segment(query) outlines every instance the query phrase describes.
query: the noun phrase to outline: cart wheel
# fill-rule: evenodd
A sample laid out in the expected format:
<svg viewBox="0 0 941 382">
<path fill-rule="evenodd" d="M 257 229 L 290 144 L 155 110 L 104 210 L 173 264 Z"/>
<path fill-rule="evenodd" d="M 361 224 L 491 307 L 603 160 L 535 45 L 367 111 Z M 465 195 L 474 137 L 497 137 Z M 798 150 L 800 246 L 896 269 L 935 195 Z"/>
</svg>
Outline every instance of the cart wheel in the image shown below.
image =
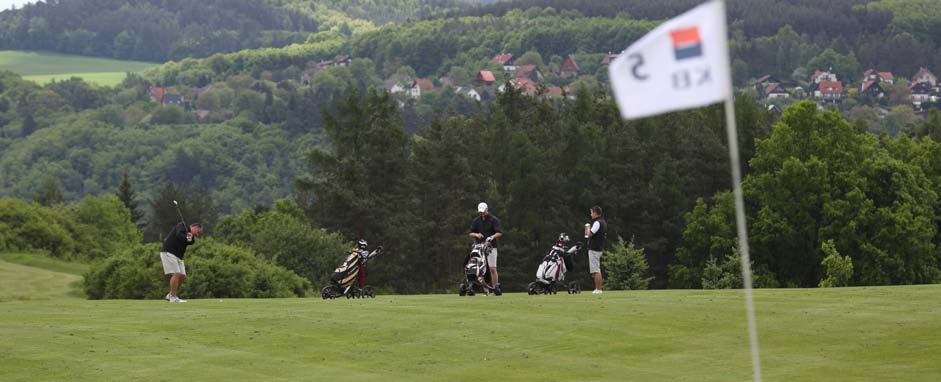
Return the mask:
<svg viewBox="0 0 941 382">
<path fill-rule="evenodd" d="M 326 300 L 327 299 L 331 299 L 335 297 L 333 294 L 333 289 L 330 285 L 321 289 L 321 297 Z"/>
<path fill-rule="evenodd" d="M 467 289 L 466 285 L 462 283 L 463 284 L 459 284 L 459 296 L 465 296 L 467 293 Z"/>
<path fill-rule="evenodd" d="M 364 287 L 363 292 L 364 297 L 374 298 L 376 297 L 376 293 L 373 287 L 367 285 L 367 286 Z"/>
</svg>

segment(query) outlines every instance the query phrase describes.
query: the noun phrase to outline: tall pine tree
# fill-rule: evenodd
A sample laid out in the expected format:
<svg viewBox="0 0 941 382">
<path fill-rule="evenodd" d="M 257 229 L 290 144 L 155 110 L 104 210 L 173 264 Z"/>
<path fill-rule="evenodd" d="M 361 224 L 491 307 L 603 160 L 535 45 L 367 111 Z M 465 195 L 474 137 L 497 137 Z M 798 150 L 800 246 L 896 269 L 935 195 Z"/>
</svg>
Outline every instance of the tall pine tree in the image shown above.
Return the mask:
<svg viewBox="0 0 941 382">
<path fill-rule="evenodd" d="M 34 201 L 44 206 L 50 206 L 64 203 L 64 195 L 60 186 L 59 181 L 55 178 L 50 176 L 45 179 L 41 186 L 39 193 L 34 196 Z"/>
<path fill-rule="evenodd" d="M 136 194 L 130 181 L 127 171 L 124 171 L 121 183 L 120 183 L 116 194 L 128 209 L 130 211 L 131 221 L 139 227 L 143 227 L 143 222 L 141 221 L 143 214 L 138 208 L 137 201 L 134 199 Z"/>
</svg>

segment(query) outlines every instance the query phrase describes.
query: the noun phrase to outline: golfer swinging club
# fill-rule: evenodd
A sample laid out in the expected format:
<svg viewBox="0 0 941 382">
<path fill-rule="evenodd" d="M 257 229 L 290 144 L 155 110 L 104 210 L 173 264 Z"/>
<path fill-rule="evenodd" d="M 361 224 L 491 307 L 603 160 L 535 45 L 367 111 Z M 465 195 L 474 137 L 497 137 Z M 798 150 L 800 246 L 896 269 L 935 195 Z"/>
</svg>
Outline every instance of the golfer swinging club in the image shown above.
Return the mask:
<svg viewBox="0 0 941 382">
<path fill-rule="evenodd" d="M 177 296 L 179 287 L 186 278 L 185 266 L 183 260 L 185 253 L 186 247 L 195 243 L 195 238 L 200 235 L 203 231 L 201 224 L 195 223 L 187 226 L 181 215 L 181 222 L 176 224 L 165 239 L 160 254 L 165 274 L 172 274 L 169 283 L 170 287 L 170 291 L 164 298 L 170 302 L 186 302 Z"/>
</svg>

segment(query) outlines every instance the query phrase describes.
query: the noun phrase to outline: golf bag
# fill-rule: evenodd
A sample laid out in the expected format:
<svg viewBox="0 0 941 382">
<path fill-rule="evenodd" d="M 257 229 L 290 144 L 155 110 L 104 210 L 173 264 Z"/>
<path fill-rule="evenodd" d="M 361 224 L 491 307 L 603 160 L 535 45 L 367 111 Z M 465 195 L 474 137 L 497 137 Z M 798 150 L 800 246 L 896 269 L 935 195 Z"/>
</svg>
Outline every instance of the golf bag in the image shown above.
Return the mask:
<svg viewBox="0 0 941 382">
<path fill-rule="evenodd" d="M 375 250 L 371 252 L 366 250 L 366 242 L 362 239 L 339 267 L 335 269 L 331 276 L 331 285 L 322 288 L 321 295 L 323 299 L 331 299 L 342 296 L 346 296 L 348 298 L 375 297 L 375 290 L 370 286 L 365 284 L 366 268 L 366 264 L 368 260 L 383 253 L 383 248 L 379 247 Z"/>
<path fill-rule="evenodd" d="M 489 293 L 491 292 L 497 295 L 503 294 L 499 287 L 492 286 L 487 281 L 490 276 L 489 266 L 486 255 L 490 254 L 492 247 L 490 240 L 473 244 L 471 251 L 464 265 L 464 270 L 465 280 L 459 284 L 459 296 L 472 296 L 480 292 Z"/>
<path fill-rule="evenodd" d="M 528 294 L 532 295 L 541 294 L 554 294 L 558 292 L 559 287 L 565 279 L 565 275 L 572 267 L 571 257 L 577 253 L 581 247 L 582 243 L 576 243 L 570 247 L 567 246 L 570 240 L 568 234 L 562 233 L 556 243 L 543 258 L 537 270 L 536 275 L 537 280 L 529 284 L 528 289 Z M 580 287 L 577 282 L 571 282 L 566 287 L 569 294 L 575 294 L 580 293 Z"/>
</svg>

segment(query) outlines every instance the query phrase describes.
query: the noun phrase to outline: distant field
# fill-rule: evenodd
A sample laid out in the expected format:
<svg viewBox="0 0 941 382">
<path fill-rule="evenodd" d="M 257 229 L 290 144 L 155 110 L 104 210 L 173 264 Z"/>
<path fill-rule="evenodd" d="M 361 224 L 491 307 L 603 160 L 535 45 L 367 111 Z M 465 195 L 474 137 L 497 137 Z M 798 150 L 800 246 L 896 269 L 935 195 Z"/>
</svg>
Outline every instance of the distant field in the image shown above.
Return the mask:
<svg viewBox="0 0 941 382">
<path fill-rule="evenodd" d="M 455 295 L 383 296 L 368 300 L 274 299 L 203 299 L 177 305 L 159 301 L 90 301 L 62 295 L 76 276 L 4 262 L 0 256 L 0 381 L 75 381 L 129 380 L 150 381 L 192 380 L 251 381 L 340 380 L 367 381 L 750 381 L 749 353 L 741 291 L 712 291 L 692 290 L 608 292 L 600 296 L 590 294 L 543 296 L 508 294 L 501 297 L 459 297 Z M 941 285 L 893 287 L 759 290 L 755 293 L 765 381 L 941 381 Z"/>
<path fill-rule="evenodd" d="M 112 86 L 121 82 L 128 72 L 139 72 L 158 65 L 154 63 L 127 61 L 43 52 L 9 51 L 0 51 L 0 70 L 8 70 L 21 75 L 26 79 L 42 83 L 46 83 L 56 79 L 61 80 L 76 76 L 101 85 Z"/>
</svg>

